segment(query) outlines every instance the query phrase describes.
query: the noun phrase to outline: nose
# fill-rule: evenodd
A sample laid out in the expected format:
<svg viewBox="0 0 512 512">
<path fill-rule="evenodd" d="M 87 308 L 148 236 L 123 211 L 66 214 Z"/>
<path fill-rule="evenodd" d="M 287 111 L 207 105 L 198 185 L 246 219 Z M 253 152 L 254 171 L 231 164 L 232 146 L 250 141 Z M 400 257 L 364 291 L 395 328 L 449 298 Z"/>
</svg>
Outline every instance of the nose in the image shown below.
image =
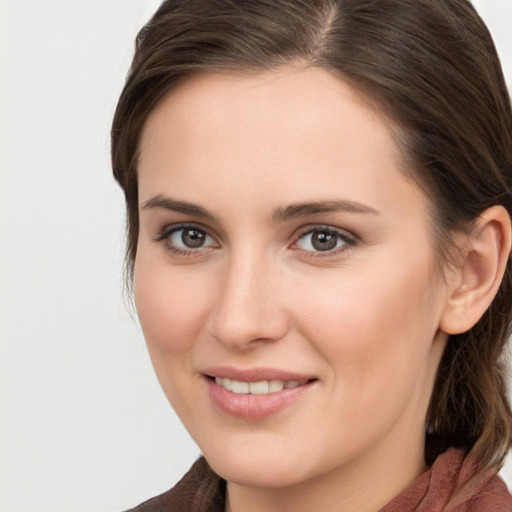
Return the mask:
<svg viewBox="0 0 512 512">
<path fill-rule="evenodd" d="M 262 256 L 246 253 L 234 256 L 226 263 L 223 281 L 220 285 L 217 296 L 218 300 L 212 312 L 211 321 L 211 333 L 214 339 L 229 349 L 243 351 L 264 343 L 269 343 L 277 341 L 283 337 L 288 329 L 288 315 L 285 308 L 284 299 L 282 291 L 283 280 L 280 276 L 280 272 Z"/>
</svg>

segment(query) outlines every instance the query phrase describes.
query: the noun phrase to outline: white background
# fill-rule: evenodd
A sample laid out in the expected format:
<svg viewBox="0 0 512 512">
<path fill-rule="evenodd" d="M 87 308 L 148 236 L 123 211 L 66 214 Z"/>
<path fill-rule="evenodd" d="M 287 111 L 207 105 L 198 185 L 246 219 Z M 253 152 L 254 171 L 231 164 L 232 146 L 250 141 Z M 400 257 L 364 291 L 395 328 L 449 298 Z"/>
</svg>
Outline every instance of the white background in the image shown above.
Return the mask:
<svg viewBox="0 0 512 512">
<path fill-rule="evenodd" d="M 123 228 L 124 206 L 122 195 L 112 179 L 109 161 L 109 129 L 113 112 L 131 57 L 135 34 L 160 3 L 155 0 L 0 0 L 0 512 L 105 512 L 122 510 L 171 487 L 199 454 L 170 409 L 153 374 L 141 334 L 124 303 L 122 289 Z M 502 58 L 508 82 L 512 85 L 512 0 L 480 0 L 475 2 L 491 29 Z M 512 485 L 512 462 L 503 470 L 508 482 Z"/>
</svg>

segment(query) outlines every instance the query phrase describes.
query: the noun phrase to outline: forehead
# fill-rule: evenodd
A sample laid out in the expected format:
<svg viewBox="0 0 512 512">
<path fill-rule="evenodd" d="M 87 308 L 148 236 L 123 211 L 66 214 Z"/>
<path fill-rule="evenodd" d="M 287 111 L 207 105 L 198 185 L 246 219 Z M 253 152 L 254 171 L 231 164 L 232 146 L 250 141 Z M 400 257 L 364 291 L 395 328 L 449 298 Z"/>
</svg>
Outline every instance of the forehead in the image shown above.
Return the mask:
<svg viewBox="0 0 512 512">
<path fill-rule="evenodd" d="M 400 192 L 407 186 L 417 188 L 399 170 L 400 155 L 391 132 L 393 125 L 373 109 L 364 98 L 344 82 L 323 68 L 290 66 L 263 73 L 238 75 L 214 73 L 198 75 L 183 83 L 163 100 L 149 116 L 141 140 L 139 166 L 141 198 L 162 193 L 161 187 L 184 192 L 187 200 L 194 200 L 203 188 L 217 191 L 222 194 L 235 193 L 249 197 L 269 193 L 270 188 L 278 190 L 281 204 L 288 195 L 292 201 L 309 200 L 311 195 L 327 195 L 336 190 L 354 200 L 373 201 L 377 209 L 386 191 Z"/>
<path fill-rule="evenodd" d="M 322 68 L 289 65 L 278 69 L 255 74 L 204 73 L 194 76 L 179 85 L 149 115 L 141 138 L 142 160 L 148 144 L 152 147 L 161 142 L 163 134 L 172 130 L 179 132 L 180 139 L 188 138 L 203 142 L 211 141 L 217 144 L 225 142 L 225 134 L 230 136 L 230 146 L 234 147 L 238 141 L 248 145 L 251 140 L 243 137 L 252 133 L 269 148 L 281 142 L 294 143 L 299 137 L 308 139 L 317 143 L 322 140 L 346 145 L 357 140 L 369 139 L 397 157 L 396 147 L 390 139 L 389 129 L 393 125 L 372 109 L 362 95 L 358 93 L 341 80 Z M 228 132 L 233 129 L 240 137 Z M 328 137 L 329 128 L 334 129 Z M 165 140 L 166 145 L 173 141 Z M 348 129 L 340 131 L 342 126 Z M 261 140 L 267 134 L 266 141 Z"/>
</svg>

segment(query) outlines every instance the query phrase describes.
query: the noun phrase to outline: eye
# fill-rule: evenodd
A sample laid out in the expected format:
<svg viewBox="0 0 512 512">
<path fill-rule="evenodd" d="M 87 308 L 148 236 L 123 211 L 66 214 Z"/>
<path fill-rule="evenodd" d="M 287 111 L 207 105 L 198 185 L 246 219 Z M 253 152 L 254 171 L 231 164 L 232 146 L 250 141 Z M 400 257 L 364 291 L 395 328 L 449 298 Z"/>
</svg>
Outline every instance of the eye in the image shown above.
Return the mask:
<svg viewBox="0 0 512 512">
<path fill-rule="evenodd" d="M 188 228 L 182 228 L 173 232 L 169 238 L 170 242 L 175 246 L 178 247 L 195 249 L 201 247 L 206 243 L 208 239 L 208 235 L 203 231 L 193 227 Z"/>
<path fill-rule="evenodd" d="M 175 254 L 188 255 L 202 249 L 207 249 L 217 247 L 217 243 L 205 230 L 193 225 L 171 226 L 163 230 L 155 239 L 156 242 L 164 241 L 168 249 Z"/>
<path fill-rule="evenodd" d="M 331 227 L 317 227 L 309 230 L 301 235 L 295 243 L 295 247 L 304 251 L 325 253 L 330 252 L 338 252 L 339 249 L 343 250 L 355 245 L 357 244 L 353 237 L 344 232 Z"/>
</svg>

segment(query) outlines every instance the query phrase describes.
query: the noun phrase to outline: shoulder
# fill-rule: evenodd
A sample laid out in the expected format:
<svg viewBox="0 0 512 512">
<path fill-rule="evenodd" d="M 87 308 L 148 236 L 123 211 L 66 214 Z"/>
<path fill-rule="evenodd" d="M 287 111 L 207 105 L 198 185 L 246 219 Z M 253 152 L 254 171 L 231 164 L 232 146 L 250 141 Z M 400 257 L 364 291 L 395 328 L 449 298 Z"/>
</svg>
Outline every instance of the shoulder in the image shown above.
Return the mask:
<svg viewBox="0 0 512 512">
<path fill-rule="evenodd" d="M 498 475 L 495 475 L 485 483 L 472 498 L 468 500 L 466 508 L 461 508 L 461 512 L 512 512 L 512 497 L 505 483 Z"/>
<path fill-rule="evenodd" d="M 465 455 L 462 450 L 451 449 L 438 457 L 431 468 L 416 479 L 413 483 L 379 512 L 512 512 L 512 497 L 502 479 L 498 476 L 495 468 L 479 470 L 478 466 L 472 458 Z"/>
<path fill-rule="evenodd" d="M 224 512 L 225 483 L 209 466 L 204 457 L 200 457 L 180 481 L 170 490 L 160 495 L 150 499 L 131 509 L 125 512 L 182 512 L 186 510 L 188 512 Z"/>
</svg>

